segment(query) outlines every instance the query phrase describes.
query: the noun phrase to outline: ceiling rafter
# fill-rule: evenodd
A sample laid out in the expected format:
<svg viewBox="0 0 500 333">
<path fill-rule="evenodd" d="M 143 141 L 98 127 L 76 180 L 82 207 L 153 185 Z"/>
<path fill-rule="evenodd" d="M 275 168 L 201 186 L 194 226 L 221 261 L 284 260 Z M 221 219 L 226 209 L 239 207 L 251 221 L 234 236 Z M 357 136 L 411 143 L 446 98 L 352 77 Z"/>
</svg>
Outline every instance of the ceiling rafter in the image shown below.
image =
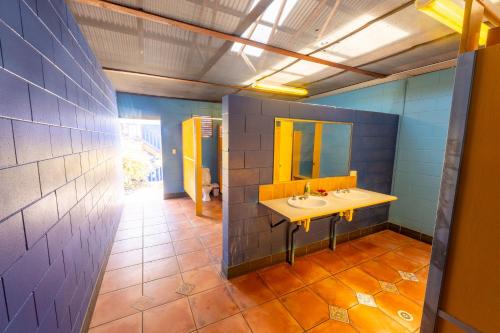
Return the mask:
<svg viewBox="0 0 500 333">
<path fill-rule="evenodd" d="M 75 2 L 85 4 L 130 16 L 143 19 L 164 25 L 173 26 L 185 30 L 233 42 L 236 42 L 265 50 L 274 53 L 307 61 L 350 71 L 360 74 L 378 78 L 385 77 L 385 74 L 378 73 L 318 58 L 262 43 L 230 34 L 210 29 L 200 26 L 169 18 L 162 16 L 120 5 L 101 0 L 72 0 Z"/>
<path fill-rule="evenodd" d="M 411 0 L 407 2 L 368 22 L 356 29 L 334 41 L 307 54 L 311 56 L 326 49 L 330 47 L 367 28 L 373 24 L 380 21 L 401 11 L 412 5 L 416 0 Z M 283 67 L 261 77 L 256 81 L 259 81 L 272 76 L 285 70 L 300 61 L 300 59 L 298 59 Z"/>
<path fill-rule="evenodd" d="M 458 33 L 453 32 L 434 39 L 417 44 L 411 46 L 407 48 L 392 54 L 360 64 L 359 67 L 363 67 L 389 59 L 409 52 L 424 46 L 432 44 L 440 41 L 445 40 L 453 36 L 458 36 Z M 316 84 L 323 81 L 339 76 L 347 71 L 342 71 L 340 72 L 308 83 L 308 85 Z M 389 75 L 393 75 L 394 73 Z"/>
<path fill-rule="evenodd" d="M 262 93 L 262 91 L 256 89 L 251 87 L 246 87 L 242 86 L 225 84 L 199 80 L 192 80 L 183 78 L 173 77 L 161 75 L 132 71 L 118 69 L 106 67 L 103 67 L 103 71 L 108 73 L 125 74 L 123 75 L 139 76 L 149 78 L 153 78 L 165 80 L 172 81 L 180 83 L 186 83 L 198 85 L 206 85 L 237 90 L 237 91 L 244 90 L 252 91 Z"/>
<path fill-rule="evenodd" d="M 114 23 L 108 22 L 104 22 L 97 19 L 75 15 L 76 20 L 80 25 L 110 31 L 117 33 L 120 33 L 132 36 L 140 36 L 139 28 L 134 28 L 121 26 Z M 160 33 L 149 31 L 143 31 L 143 38 L 163 42 L 171 43 L 175 45 L 190 48 L 199 45 L 187 40 L 183 40 L 169 36 Z"/>
<path fill-rule="evenodd" d="M 261 0 L 251 11 L 238 25 L 233 34 L 240 36 L 260 17 L 273 1 L 274 0 Z M 226 41 L 217 51 L 206 63 L 198 75 L 200 79 L 203 78 L 218 61 L 232 46 L 234 42 Z"/>
</svg>

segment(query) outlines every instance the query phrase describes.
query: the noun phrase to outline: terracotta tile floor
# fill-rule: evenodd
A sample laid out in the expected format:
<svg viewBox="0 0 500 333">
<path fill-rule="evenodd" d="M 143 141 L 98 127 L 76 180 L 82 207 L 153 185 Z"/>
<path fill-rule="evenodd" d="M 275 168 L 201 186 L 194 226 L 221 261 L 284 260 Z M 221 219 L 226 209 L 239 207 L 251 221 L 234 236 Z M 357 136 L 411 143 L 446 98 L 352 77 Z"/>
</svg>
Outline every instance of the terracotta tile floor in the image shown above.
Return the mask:
<svg viewBox="0 0 500 333">
<path fill-rule="evenodd" d="M 127 200 L 92 318 L 90 332 L 150 333 L 155 332 L 278 332 L 415 332 L 419 330 L 431 246 L 387 230 L 339 245 L 336 252 L 325 250 L 297 259 L 295 265 L 280 264 L 227 281 L 219 273 L 222 246 L 221 202 L 215 200 L 204 205 L 205 216 L 201 218 L 194 215 L 194 206 L 189 199 L 164 200 Z"/>
</svg>

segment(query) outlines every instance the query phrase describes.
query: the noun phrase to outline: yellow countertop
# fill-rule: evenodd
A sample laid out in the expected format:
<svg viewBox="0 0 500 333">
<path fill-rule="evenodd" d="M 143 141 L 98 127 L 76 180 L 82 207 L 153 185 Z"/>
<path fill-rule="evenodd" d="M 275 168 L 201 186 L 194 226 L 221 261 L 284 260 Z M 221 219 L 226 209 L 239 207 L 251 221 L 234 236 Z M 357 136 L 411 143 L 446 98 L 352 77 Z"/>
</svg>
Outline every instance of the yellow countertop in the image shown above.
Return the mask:
<svg viewBox="0 0 500 333">
<path fill-rule="evenodd" d="M 293 207 L 288 204 L 288 197 L 279 199 L 260 201 L 260 203 L 277 213 L 287 218 L 291 222 L 295 222 L 330 215 L 355 209 L 367 207 L 390 202 L 397 200 L 397 197 L 380 193 L 357 188 L 353 188 L 349 190 L 354 190 L 365 193 L 369 196 L 361 199 L 353 200 L 335 197 L 330 191 L 327 196 L 321 197 L 328 202 L 325 206 L 318 208 L 297 208 Z"/>
</svg>

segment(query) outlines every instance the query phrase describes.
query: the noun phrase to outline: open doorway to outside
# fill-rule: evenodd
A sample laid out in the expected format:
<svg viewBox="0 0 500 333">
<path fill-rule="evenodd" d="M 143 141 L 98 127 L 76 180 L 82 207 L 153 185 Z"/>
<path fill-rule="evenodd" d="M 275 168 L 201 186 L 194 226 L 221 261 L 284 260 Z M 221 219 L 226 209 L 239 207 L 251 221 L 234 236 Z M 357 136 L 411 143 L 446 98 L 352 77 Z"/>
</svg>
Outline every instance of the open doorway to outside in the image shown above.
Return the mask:
<svg viewBox="0 0 500 333">
<path fill-rule="evenodd" d="M 126 197 L 140 197 L 143 201 L 146 197 L 157 198 L 163 196 L 163 173 L 161 135 L 161 127 L 160 120 L 129 119 L 121 118 L 120 121 L 123 155 L 123 162 L 124 186 Z"/>
</svg>

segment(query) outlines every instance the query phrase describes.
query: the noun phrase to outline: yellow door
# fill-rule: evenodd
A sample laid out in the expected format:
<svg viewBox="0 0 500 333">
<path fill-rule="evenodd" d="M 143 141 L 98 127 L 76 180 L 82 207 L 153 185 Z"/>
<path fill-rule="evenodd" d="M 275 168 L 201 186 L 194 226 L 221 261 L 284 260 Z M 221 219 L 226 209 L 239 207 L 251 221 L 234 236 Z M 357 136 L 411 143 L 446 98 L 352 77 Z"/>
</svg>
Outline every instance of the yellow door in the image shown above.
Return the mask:
<svg viewBox="0 0 500 333">
<path fill-rule="evenodd" d="M 277 169 L 275 166 L 275 182 L 291 181 L 292 165 L 292 157 L 293 135 L 293 122 L 286 120 L 280 120 L 280 126 L 276 127 L 275 140 L 276 149 L 275 150 L 275 163 L 277 163 Z"/>
<path fill-rule="evenodd" d="M 202 166 L 201 137 L 201 122 L 200 118 L 192 118 L 182 122 L 182 137 L 183 159 L 183 178 L 184 190 L 192 199 L 195 203 L 196 209 L 196 215 L 202 215 L 202 174 L 201 170 Z"/>
</svg>

